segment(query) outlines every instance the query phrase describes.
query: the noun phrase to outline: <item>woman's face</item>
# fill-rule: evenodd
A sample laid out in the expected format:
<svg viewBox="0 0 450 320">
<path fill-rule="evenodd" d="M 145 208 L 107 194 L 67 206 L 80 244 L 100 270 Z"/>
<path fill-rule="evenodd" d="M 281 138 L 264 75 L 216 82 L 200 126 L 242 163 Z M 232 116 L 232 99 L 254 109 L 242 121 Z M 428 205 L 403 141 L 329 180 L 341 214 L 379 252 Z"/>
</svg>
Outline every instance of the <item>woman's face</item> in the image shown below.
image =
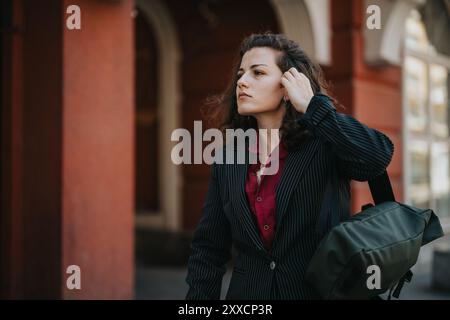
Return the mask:
<svg viewBox="0 0 450 320">
<path fill-rule="evenodd" d="M 268 47 L 255 47 L 246 52 L 243 56 L 238 74 L 238 78 L 236 90 L 237 103 L 238 107 L 238 113 L 242 115 L 250 115 L 257 116 L 258 114 L 275 111 L 280 107 L 280 103 L 284 95 L 285 91 L 281 84 L 282 72 L 276 64 L 276 57 L 282 53 Z"/>
</svg>

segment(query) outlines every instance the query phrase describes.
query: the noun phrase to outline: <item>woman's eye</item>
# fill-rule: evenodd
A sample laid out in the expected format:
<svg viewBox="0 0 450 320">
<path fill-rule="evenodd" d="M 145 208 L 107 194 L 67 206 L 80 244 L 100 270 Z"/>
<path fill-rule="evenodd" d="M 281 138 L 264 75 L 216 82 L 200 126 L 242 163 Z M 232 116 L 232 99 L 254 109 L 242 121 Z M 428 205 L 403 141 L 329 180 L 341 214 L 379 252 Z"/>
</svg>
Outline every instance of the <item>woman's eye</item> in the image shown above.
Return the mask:
<svg viewBox="0 0 450 320">
<path fill-rule="evenodd" d="M 265 74 L 264 73 L 257 70 L 254 70 L 254 74 L 258 76 L 261 75 Z M 243 74 L 244 73 L 239 73 L 236 75 L 237 77 L 238 80 Z"/>
</svg>

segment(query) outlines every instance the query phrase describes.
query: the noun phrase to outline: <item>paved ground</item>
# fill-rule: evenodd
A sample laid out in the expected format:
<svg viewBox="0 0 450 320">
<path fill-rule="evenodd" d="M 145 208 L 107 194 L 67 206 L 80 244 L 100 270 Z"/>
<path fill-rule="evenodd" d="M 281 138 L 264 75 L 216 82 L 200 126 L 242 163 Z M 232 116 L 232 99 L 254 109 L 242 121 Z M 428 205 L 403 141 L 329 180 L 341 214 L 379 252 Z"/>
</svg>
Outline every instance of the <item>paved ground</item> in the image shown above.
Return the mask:
<svg viewBox="0 0 450 320">
<path fill-rule="evenodd" d="M 186 269 L 173 267 L 169 268 L 156 267 L 152 268 L 145 267 L 147 268 L 138 267 L 136 273 L 136 299 L 154 299 L 161 300 L 172 299 L 179 300 L 184 298 L 188 288 L 187 284 L 185 283 Z M 224 276 L 224 284 L 226 278 L 229 282 L 229 278 L 228 272 L 225 278 Z"/>
<path fill-rule="evenodd" d="M 136 299 L 168 300 L 172 299 L 179 300 L 183 300 L 188 288 L 185 280 L 186 270 L 183 268 L 149 268 L 141 267 L 137 269 L 136 278 Z M 411 283 L 406 284 L 402 292 L 401 299 L 416 300 L 450 300 L 450 292 L 442 292 L 431 290 L 431 279 L 430 274 L 415 274 Z M 230 269 L 224 277 L 222 295 L 223 298 L 229 283 L 230 273 Z"/>
<path fill-rule="evenodd" d="M 186 270 L 184 267 L 149 267 L 148 263 L 139 263 L 136 272 L 136 290 L 135 295 L 136 299 L 155 299 L 160 300 L 177 299 L 184 299 L 186 293 L 188 288 L 185 282 Z M 400 299 L 419 300 L 450 300 L 450 292 L 435 291 L 431 287 L 432 280 L 431 278 L 433 249 L 438 247 L 443 248 L 450 248 L 450 234 L 421 248 L 420 256 L 417 263 L 412 269 L 414 275 L 411 283 L 405 284 Z M 229 282 L 232 270 L 228 270 L 224 277 L 221 297 L 224 298 Z"/>
</svg>

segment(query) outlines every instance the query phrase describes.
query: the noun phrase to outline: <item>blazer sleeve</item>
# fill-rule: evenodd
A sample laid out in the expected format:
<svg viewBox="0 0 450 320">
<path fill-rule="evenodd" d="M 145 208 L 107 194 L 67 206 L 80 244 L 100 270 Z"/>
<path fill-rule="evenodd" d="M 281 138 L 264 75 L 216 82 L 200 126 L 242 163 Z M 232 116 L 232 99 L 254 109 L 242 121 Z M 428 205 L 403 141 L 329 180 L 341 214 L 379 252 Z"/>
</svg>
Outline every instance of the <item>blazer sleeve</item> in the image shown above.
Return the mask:
<svg viewBox="0 0 450 320">
<path fill-rule="evenodd" d="M 330 145 L 335 155 L 338 170 L 341 175 L 350 179 L 361 181 L 366 181 L 371 179 L 382 173 L 388 166 L 392 158 L 394 150 L 394 146 L 392 142 L 386 135 L 379 131 L 368 127 L 352 117 L 352 116 L 337 112 L 330 98 L 326 95 L 321 93 L 317 93 L 312 98 L 304 115 L 299 118 L 298 122 L 304 124 L 312 131 L 314 135 L 321 137 L 326 143 Z"/>
<path fill-rule="evenodd" d="M 229 222 L 224 213 L 220 193 L 220 188 L 217 176 L 217 165 L 213 162 L 211 173 L 206 199 L 203 206 L 202 212 L 202 216 L 196 229 L 194 235 L 191 245 L 191 254 L 188 261 L 188 270 L 186 280 L 189 286 L 189 289 L 186 296 L 186 300 L 215 299 L 220 299 L 220 295 L 222 283 L 222 278 L 226 271 L 225 265 L 231 258 L 231 246 L 232 242 Z"/>
</svg>

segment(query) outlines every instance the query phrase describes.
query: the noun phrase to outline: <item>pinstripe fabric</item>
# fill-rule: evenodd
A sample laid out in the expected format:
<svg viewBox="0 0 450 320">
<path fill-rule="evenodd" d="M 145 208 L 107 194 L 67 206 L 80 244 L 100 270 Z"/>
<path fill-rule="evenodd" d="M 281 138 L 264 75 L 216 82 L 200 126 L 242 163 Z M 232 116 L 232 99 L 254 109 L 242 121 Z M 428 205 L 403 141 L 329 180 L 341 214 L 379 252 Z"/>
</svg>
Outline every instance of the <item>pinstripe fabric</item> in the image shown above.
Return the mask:
<svg viewBox="0 0 450 320">
<path fill-rule="evenodd" d="M 338 188 L 344 196 L 344 209 L 348 215 L 348 205 L 350 193 L 350 180 L 366 181 L 382 173 L 391 161 L 394 149 L 392 142 L 386 135 L 361 123 L 349 115 L 338 113 L 327 96 L 323 94 L 316 94 L 311 101 L 305 114 L 298 120 L 310 128 L 313 133 L 313 137 L 304 142 L 294 151 L 289 152 L 281 178 L 276 190 L 276 211 L 277 227 L 271 253 L 265 249 L 259 234 L 256 223 L 247 203 L 245 192 L 245 179 L 247 174 L 248 164 L 220 164 L 214 163 L 211 167 L 211 178 L 201 217 L 192 241 L 186 281 L 190 286 L 185 299 L 219 299 L 222 280 L 225 270 L 225 264 L 231 257 L 231 245 L 235 247 L 237 255 L 231 280 L 226 299 L 314 299 L 319 298 L 313 290 L 304 283 L 304 276 L 309 262 L 321 239 L 315 228 L 317 224 L 327 182 L 333 176 L 338 176 Z"/>
</svg>

